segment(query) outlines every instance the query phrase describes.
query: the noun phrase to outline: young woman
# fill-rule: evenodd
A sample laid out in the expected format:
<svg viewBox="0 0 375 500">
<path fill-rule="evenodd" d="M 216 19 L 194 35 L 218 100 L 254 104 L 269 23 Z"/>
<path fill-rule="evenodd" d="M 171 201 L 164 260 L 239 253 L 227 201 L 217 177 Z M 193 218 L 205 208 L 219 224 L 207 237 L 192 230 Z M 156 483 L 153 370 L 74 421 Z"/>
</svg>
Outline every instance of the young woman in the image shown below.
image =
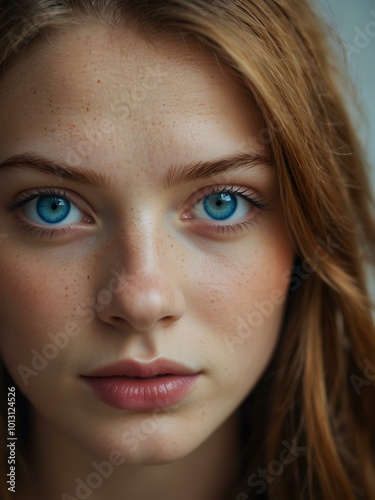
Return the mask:
<svg viewBox="0 0 375 500">
<path fill-rule="evenodd" d="M 375 498 L 374 427 L 375 334 L 366 277 L 373 263 L 375 233 L 369 184 L 361 151 L 335 82 L 337 76 L 321 23 L 305 0 L 25 0 L 2 3 L 0 11 L 0 234 L 0 353 L 2 365 L 1 498 L 119 500 L 246 500 L 250 498 L 336 500 Z"/>
</svg>

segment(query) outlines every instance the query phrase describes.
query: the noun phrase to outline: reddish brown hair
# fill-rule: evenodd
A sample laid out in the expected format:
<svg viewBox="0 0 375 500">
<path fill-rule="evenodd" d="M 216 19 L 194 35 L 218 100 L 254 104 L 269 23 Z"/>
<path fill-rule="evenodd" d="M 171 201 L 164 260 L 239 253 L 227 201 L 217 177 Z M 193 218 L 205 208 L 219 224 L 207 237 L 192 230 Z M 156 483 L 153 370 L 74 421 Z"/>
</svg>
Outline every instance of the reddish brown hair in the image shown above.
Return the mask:
<svg viewBox="0 0 375 500">
<path fill-rule="evenodd" d="M 4 71 L 33 39 L 55 29 L 96 17 L 112 25 L 126 22 L 143 34 L 192 37 L 208 48 L 239 78 L 261 110 L 268 131 L 258 139 L 268 142 L 278 177 L 286 220 L 298 256 L 292 277 L 285 320 L 274 359 L 251 396 L 250 411 L 244 406 L 245 433 L 250 438 L 244 445 L 242 479 L 237 487 L 237 500 L 256 498 L 259 487 L 252 477 L 259 467 L 265 467 L 279 458 L 287 442 L 294 459 L 267 486 L 268 499 L 353 500 L 359 498 L 375 498 L 375 425 L 375 394 L 373 377 L 369 377 L 371 361 L 375 363 L 375 332 L 371 311 L 372 307 L 365 282 L 366 266 L 374 265 L 374 247 L 375 237 L 372 200 L 363 155 L 338 89 L 334 58 L 327 42 L 322 23 L 305 0 L 96 0 L 20 0 L 3 6 L 0 15 L 0 65 Z M 297 272 L 299 265 L 304 270 L 303 279 Z"/>
</svg>

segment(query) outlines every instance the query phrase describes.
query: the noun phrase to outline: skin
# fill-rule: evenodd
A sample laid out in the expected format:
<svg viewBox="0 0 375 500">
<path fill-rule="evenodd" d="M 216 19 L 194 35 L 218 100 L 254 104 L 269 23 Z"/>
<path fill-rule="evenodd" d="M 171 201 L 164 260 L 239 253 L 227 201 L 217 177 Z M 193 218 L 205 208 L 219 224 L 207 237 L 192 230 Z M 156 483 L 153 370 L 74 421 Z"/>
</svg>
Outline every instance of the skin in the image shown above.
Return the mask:
<svg viewBox="0 0 375 500">
<path fill-rule="evenodd" d="M 282 214 L 277 181 L 272 166 L 261 165 L 167 187 L 165 178 L 171 165 L 187 169 L 190 164 L 236 153 L 245 143 L 250 153 L 267 154 L 256 138 L 263 125 L 258 109 L 213 57 L 194 45 L 159 40 L 147 41 L 133 32 L 110 29 L 92 22 L 56 35 L 50 45 L 44 41 L 31 48 L 0 81 L 0 161 L 30 151 L 81 171 L 90 168 L 104 184 L 91 185 L 21 168 L 0 172 L 0 230 L 5 236 L 0 246 L 0 279 L 7 285 L 0 288 L 1 356 L 11 376 L 32 404 L 32 437 L 28 456 L 37 498 L 60 498 L 63 492 L 75 496 L 76 478 L 84 480 L 93 470 L 93 461 L 105 461 L 115 449 L 124 460 L 91 496 L 91 500 L 122 500 L 125 485 L 128 500 L 144 498 L 218 500 L 233 478 L 239 445 L 239 407 L 264 372 L 272 356 L 280 331 L 289 273 L 294 255 Z M 80 375 L 126 358 L 149 362 L 163 356 L 201 372 L 198 383 L 182 402 L 166 409 L 148 412 L 116 410 L 99 401 L 80 379 Z M 21 193 L 45 187 L 70 192 L 82 214 L 79 220 L 51 236 L 25 232 L 24 224 L 39 225 L 29 219 L 25 206 L 11 212 L 4 208 Z M 234 231 L 217 228 L 221 224 L 197 210 L 197 201 L 209 194 L 213 187 L 237 188 L 271 203 L 270 210 L 260 210 L 245 202 L 246 216 L 234 217 L 231 223 L 252 221 Z M 20 366 L 31 367 L 34 349 L 41 354 L 52 334 L 63 331 L 73 321 L 79 331 L 43 369 L 25 379 Z M 106 306 L 95 311 L 89 301 L 108 288 L 115 271 L 121 274 L 124 285 Z M 28 493 L 19 487 L 17 498 L 30 498 L 30 486 L 25 483 Z M 259 313 L 259 305 L 266 300 L 272 309 Z M 272 303 L 275 291 L 282 298 Z"/>
</svg>

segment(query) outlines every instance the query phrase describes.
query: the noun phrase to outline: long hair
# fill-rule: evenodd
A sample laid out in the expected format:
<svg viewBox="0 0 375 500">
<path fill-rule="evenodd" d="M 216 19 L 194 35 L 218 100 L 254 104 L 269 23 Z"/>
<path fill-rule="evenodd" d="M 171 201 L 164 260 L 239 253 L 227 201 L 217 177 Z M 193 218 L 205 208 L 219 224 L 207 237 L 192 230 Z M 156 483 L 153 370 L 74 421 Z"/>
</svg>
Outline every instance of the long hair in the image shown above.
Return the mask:
<svg viewBox="0 0 375 500">
<path fill-rule="evenodd" d="M 280 187 L 282 204 L 288 228 L 297 255 L 291 278 L 285 317 L 278 345 L 272 361 L 243 408 L 244 440 L 240 482 L 236 486 L 232 497 L 241 500 L 259 498 L 265 492 L 269 500 L 350 500 L 375 498 L 375 365 L 375 331 L 366 276 L 374 264 L 375 234 L 373 207 L 366 162 L 339 89 L 337 64 L 327 39 L 327 29 L 306 0 L 19 0 L 15 2 L 0 2 L 0 77 L 23 53 L 34 40 L 53 35 L 53 31 L 95 17 L 111 25 L 127 24 L 148 36 L 165 35 L 194 39 L 211 51 L 217 59 L 235 75 L 261 109 L 265 125 L 257 139 L 269 147 Z M 6 462 L 0 468 L 1 478 L 6 477 Z"/>
</svg>

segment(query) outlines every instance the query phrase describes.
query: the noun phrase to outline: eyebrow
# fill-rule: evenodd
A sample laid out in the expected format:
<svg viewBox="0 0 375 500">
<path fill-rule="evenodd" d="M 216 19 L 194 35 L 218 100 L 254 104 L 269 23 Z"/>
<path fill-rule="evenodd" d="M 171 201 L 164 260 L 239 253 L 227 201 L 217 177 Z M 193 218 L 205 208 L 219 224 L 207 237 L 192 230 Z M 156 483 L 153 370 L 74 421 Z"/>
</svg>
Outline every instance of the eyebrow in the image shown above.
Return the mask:
<svg viewBox="0 0 375 500">
<path fill-rule="evenodd" d="M 0 174 L 5 171 L 10 171 L 16 169 L 27 169 L 38 172 L 47 174 L 53 176 L 62 177 L 72 181 L 84 184 L 98 186 L 105 186 L 106 182 L 105 178 L 101 173 L 88 169 L 83 169 L 77 170 L 77 168 L 63 165 L 40 155 L 29 153 L 24 154 L 11 157 L 0 163 Z"/>
<path fill-rule="evenodd" d="M 169 189 L 185 182 L 212 177 L 224 173 L 245 167 L 246 169 L 261 165 L 272 167 L 272 163 L 270 157 L 256 153 L 247 153 L 244 152 L 227 156 L 220 158 L 207 161 L 202 161 L 183 166 L 183 167 L 172 166 L 169 170 L 166 178 L 165 187 Z"/>
<path fill-rule="evenodd" d="M 269 157 L 258 153 L 242 153 L 227 156 L 213 160 L 196 162 L 183 166 L 178 166 L 172 165 L 169 169 L 165 178 L 164 187 L 169 189 L 183 183 L 200 179 L 207 178 L 241 168 L 241 167 L 252 168 L 259 165 L 273 166 Z M 53 176 L 62 177 L 69 180 L 83 184 L 102 187 L 108 186 L 109 182 L 105 175 L 90 169 L 82 168 L 70 167 L 36 154 L 30 153 L 23 154 L 11 157 L 0 163 L 0 174 L 5 171 L 10 171 L 16 169 L 28 169 Z"/>
</svg>

